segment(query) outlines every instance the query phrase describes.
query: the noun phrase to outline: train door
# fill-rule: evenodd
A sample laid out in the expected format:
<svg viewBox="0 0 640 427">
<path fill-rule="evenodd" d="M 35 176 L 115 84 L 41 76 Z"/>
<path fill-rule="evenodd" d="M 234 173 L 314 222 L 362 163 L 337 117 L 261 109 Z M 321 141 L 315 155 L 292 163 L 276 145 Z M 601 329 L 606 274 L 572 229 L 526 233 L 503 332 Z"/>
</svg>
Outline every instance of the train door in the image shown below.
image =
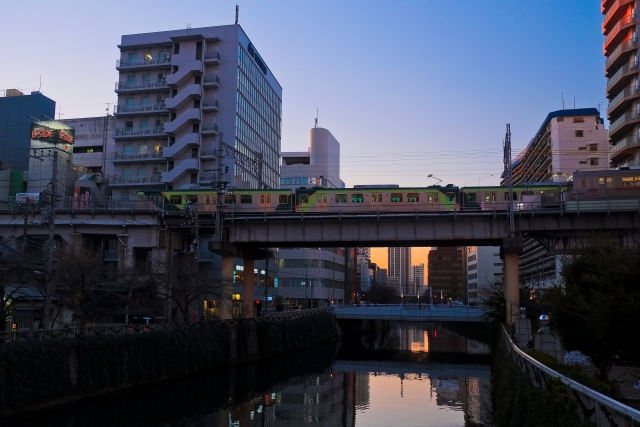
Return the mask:
<svg viewBox="0 0 640 427">
<path fill-rule="evenodd" d="M 381 193 L 372 193 L 371 196 L 370 210 L 373 211 L 382 211 L 383 209 L 383 194 Z"/>
<path fill-rule="evenodd" d="M 328 194 L 324 193 L 317 192 L 315 195 L 316 201 L 315 206 L 316 204 L 316 211 L 328 211 Z"/>
<path fill-rule="evenodd" d="M 309 198 L 308 194 L 296 194 L 297 201 L 296 211 L 300 212 L 303 211 L 307 211 L 308 213 L 308 202 Z"/>
<path fill-rule="evenodd" d="M 272 209 L 272 195 L 270 194 L 260 194 L 259 201 L 259 212 L 269 212 L 274 209 Z"/>
</svg>

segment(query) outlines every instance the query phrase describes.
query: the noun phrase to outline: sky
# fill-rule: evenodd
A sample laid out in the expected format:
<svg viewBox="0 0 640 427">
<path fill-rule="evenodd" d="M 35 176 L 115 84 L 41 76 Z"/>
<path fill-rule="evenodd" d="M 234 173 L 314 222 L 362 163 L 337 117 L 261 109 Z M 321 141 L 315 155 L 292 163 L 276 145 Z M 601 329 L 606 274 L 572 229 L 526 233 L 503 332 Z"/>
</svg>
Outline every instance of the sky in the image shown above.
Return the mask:
<svg viewBox="0 0 640 427">
<path fill-rule="evenodd" d="M 424 186 L 438 183 L 462 185 L 497 185 L 502 167 L 502 143 L 506 122 L 511 124 L 514 157 L 527 144 L 549 112 L 561 109 L 563 95 L 566 108 L 579 107 L 606 107 L 600 0 L 415 0 L 411 1 L 349 0 L 240 0 L 240 23 L 283 88 L 282 151 L 305 150 L 317 110 L 320 127 L 328 128 L 341 144 L 341 176 L 346 184 L 397 184 L 405 186 Z M 38 90 L 56 101 L 62 119 L 104 115 L 107 104 L 117 100 L 113 89 L 118 77 L 115 69 L 120 35 L 234 23 L 236 0 L 148 0 L 99 2 L 70 0 L 25 0 L 3 2 L 4 21 L 0 29 L 4 66 L 0 71 L 0 89 Z"/>
</svg>

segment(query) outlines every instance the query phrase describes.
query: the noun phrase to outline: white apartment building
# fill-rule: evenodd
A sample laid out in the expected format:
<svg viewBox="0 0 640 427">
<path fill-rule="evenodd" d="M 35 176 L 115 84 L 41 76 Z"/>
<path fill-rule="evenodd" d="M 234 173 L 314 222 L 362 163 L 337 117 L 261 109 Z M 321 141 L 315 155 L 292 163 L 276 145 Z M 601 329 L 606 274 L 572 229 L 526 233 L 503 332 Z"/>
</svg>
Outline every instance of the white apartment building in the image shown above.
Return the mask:
<svg viewBox="0 0 640 427">
<path fill-rule="evenodd" d="M 411 247 L 388 247 L 388 274 L 387 281 L 388 285 L 397 288 L 401 295 L 408 294 L 413 282 L 412 275 L 412 270 Z"/>
<path fill-rule="evenodd" d="M 99 117 L 94 117 L 66 119 L 60 121 L 69 125 L 75 129 L 75 140 L 73 148 L 73 166 L 83 172 L 90 173 L 101 173 L 105 175 L 113 175 L 114 164 L 106 159 L 106 153 L 113 153 L 115 150 L 115 143 L 113 136 L 116 126 L 116 121 L 114 117 L 109 115 Z"/>
<path fill-rule="evenodd" d="M 278 293 L 289 300 L 290 304 L 310 304 L 311 299 L 314 306 L 328 305 L 332 301 L 337 302 L 345 300 L 346 254 L 345 248 L 281 248 L 279 252 L 279 286 Z M 313 127 L 310 132 L 310 140 L 308 150 L 300 152 L 283 152 L 280 170 L 280 187 L 294 189 L 302 187 L 319 187 L 344 188 L 344 184 L 340 177 L 340 144 L 328 129 Z"/>
<path fill-rule="evenodd" d="M 425 268 L 424 263 L 420 263 L 420 264 L 412 266 L 412 284 L 413 286 L 410 292 L 410 295 L 420 295 L 425 284 Z"/>
<path fill-rule="evenodd" d="M 466 264 L 467 278 L 467 290 L 468 304 L 471 306 L 481 305 L 483 300 L 487 300 L 494 284 L 500 286 L 503 282 L 503 262 L 500 257 L 500 247 L 485 247 L 471 246 L 467 248 Z"/>
<path fill-rule="evenodd" d="M 141 188 L 183 188 L 212 187 L 217 179 L 218 161 L 230 169 L 222 178 L 230 188 L 257 188 L 260 181 L 268 187 L 277 188 L 279 181 L 282 88 L 252 43 L 238 24 L 139 34 L 123 35 L 119 46 L 120 58 L 115 65 L 120 75 L 115 85 L 118 101 L 114 111 L 116 125 L 113 135 L 115 142 L 113 151 L 107 153 L 107 161 L 114 163 L 114 171 L 110 181 L 114 189 L 114 196 L 124 199 L 135 196 Z M 235 161 L 227 146 L 255 160 L 262 158 L 262 176 L 258 177 L 253 169 Z M 218 158 L 222 147 L 222 158 Z"/>
</svg>

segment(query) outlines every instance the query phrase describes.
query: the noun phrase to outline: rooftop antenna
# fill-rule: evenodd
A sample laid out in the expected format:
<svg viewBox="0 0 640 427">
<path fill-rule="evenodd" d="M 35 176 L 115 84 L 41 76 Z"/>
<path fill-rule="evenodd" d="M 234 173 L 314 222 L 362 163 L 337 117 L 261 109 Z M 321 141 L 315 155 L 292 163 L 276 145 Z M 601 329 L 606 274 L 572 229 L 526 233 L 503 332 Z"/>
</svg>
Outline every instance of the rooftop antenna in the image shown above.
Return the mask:
<svg viewBox="0 0 640 427">
<path fill-rule="evenodd" d="M 562 108 L 564 111 L 564 100 L 563 91 L 562 94 Z"/>
<path fill-rule="evenodd" d="M 574 94 L 574 109 L 576 109 L 576 98 Z"/>
<path fill-rule="evenodd" d="M 191 23 L 187 23 L 186 29 L 189 30 L 192 28 L 191 25 Z"/>
<path fill-rule="evenodd" d="M 239 6 L 240 5 L 236 4 L 235 9 L 235 23 L 237 26 L 239 19 Z"/>
<path fill-rule="evenodd" d="M 317 112 L 315 120 L 315 126 L 313 127 L 317 128 L 318 126 L 318 109 L 317 107 Z"/>
<path fill-rule="evenodd" d="M 504 161 L 505 176 L 508 186 L 508 200 L 509 202 L 507 212 L 508 212 L 509 228 L 509 237 L 515 237 L 515 230 L 513 206 L 513 185 L 511 149 L 511 139 L 510 124 L 507 124 L 505 138 L 503 143 L 504 155 L 503 159 Z"/>
<path fill-rule="evenodd" d="M 597 103 L 599 113 L 600 113 L 601 107 L 603 104 L 603 102 L 601 101 Z"/>
<path fill-rule="evenodd" d="M 58 112 L 58 120 L 61 120 L 61 116 L 65 114 L 61 113 L 61 105 L 59 105 Z"/>
<path fill-rule="evenodd" d="M 39 91 L 40 93 L 41 91 L 41 82 L 42 78 L 41 80 L 42 75 L 40 73 Z"/>
</svg>

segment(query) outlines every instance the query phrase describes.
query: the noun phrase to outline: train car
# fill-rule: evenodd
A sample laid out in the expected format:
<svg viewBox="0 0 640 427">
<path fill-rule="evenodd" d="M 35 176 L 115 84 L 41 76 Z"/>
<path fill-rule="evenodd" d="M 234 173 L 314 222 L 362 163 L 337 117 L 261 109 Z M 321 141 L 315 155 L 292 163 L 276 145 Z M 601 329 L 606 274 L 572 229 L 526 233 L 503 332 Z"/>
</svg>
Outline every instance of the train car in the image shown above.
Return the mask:
<svg viewBox="0 0 640 427">
<path fill-rule="evenodd" d="M 258 213 L 282 211 L 291 212 L 294 195 L 291 190 L 283 189 L 233 189 L 224 193 L 222 202 L 226 212 L 251 213 Z M 139 194 L 154 201 L 158 207 L 166 211 L 177 211 L 185 209 L 188 205 L 194 206 L 201 212 L 214 212 L 217 207 L 217 195 L 214 189 L 173 189 L 169 190 L 143 190 Z"/>
<path fill-rule="evenodd" d="M 375 187 L 343 189 L 327 188 L 320 188 L 306 189 L 302 188 L 295 190 L 295 211 L 300 212 L 342 212 L 346 213 L 389 212 L 413 212 L 452 211 L 457 209 L 457 202 L 459 195 L 459 188 L 452 186 L 443 187 L 437 186 L 426 187 L 404 188 Z"/>
<path fill-rule="evenodd" d="M 574 171 L 572 184 L 566 195 L 565 209 L 569 211 L 592 210 L 602 211 L 615 210 L 640 210 L 640 169 L 625 168 L 616 170 L 609 169 L 605 170 Z"/>
<path fill-rule="evenodd" d="M 534 183 L 523 186 L 513 186 L 514 210 L 526 210 L 537 209 L 549 206 L 559 206 L 562 200 L 562 194 L 567 188 L 567 184 L 541 183 Z M 503 186 L 491 186 L 487 187 L 466 187 L 461 189 L 461 197 L 460 206 L 462 211 L 480 211 L 485 210 L 506 211 L 508 207 L 508 188 Z"/>
</svg>

